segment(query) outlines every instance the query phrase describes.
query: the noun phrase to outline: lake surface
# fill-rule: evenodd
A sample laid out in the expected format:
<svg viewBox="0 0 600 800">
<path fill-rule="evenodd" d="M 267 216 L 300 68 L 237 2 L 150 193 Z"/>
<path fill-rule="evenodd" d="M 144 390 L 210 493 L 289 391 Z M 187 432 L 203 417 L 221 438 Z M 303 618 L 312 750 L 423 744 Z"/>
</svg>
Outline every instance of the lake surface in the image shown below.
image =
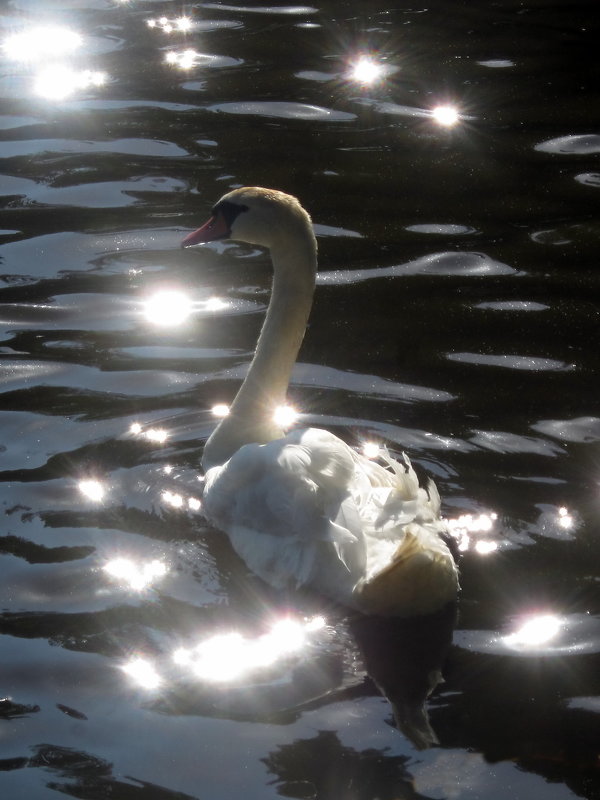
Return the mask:
<svg viewBox="0 0 600 800">
<path fill-rule="evenodd" d="M 600 126 L 595 0 L 400 3 L 323 1 L 309 6 L 100 0 L 15 0 L 3 3 L 0 91 L 0 389 L 0 792 L 4 798 L 302 798 L 358 800 L 599 798 L 600 684 L 600 403 L 598 397 Z M 180 243 L 230 188 L 254 183 L 295 193 L 313 216 L 319 244 L 320 268 L 314 310 L 289 391 L 299 422 L 327 427 L 358 448 L 366 441 L 409 453 L 418 471 L 435 479 L 460 552 L 462 590 L 456 612 L 395 624 L 353 619 L 308 597 L 275 597 L 245 570 L 224 538 L 201 520 L 198 470 L 204 441 L 216 423 L 214 406 L 230 403 L 249 363 L 268 299 L 270 272 L 266 253 L 231 241 L 182 252 Z M 445 674 L 426 705 L 440 746 L 420 751 L 399 722 L 422 703 L 438 668 Z"/>
</svg>

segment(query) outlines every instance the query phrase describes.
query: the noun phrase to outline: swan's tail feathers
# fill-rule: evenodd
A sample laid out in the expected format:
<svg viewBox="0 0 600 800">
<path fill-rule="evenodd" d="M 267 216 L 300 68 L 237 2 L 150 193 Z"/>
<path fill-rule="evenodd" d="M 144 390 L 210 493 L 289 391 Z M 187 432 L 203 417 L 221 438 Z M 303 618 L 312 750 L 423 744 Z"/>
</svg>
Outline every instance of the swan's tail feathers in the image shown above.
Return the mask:
<svg viewBox="0 0 600 800">
<path fill-rule="evenodd" d="M 406 526 L 403 540 L 394 553 L 389 564 L 366 579 L 360 580 L 353 591 L 360 609 L 370 614 L 405 617 L 418 616 L 435 612 L 456 598 L 459 586 L 457 569 L 450 551 L 438 534 L 436 525 L 422 525 L 414 523 Z"/>
</svg>

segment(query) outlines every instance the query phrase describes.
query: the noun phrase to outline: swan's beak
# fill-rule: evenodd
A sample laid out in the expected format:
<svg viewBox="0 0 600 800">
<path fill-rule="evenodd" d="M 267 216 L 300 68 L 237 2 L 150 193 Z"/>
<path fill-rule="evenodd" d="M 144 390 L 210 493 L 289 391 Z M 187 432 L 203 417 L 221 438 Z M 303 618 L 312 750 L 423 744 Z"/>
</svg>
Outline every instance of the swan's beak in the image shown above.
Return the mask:
<svg viewBox="0 0 600 800">
<path fill-rule="evenodd" d="M 202 226 L 188 235 L 181 243 L 181 248 L 187 248 L 199 244 L 221 239 L 229 238 L 231 232 L 222 212 L 218 212 L 213 216 Z"/>
</svg>

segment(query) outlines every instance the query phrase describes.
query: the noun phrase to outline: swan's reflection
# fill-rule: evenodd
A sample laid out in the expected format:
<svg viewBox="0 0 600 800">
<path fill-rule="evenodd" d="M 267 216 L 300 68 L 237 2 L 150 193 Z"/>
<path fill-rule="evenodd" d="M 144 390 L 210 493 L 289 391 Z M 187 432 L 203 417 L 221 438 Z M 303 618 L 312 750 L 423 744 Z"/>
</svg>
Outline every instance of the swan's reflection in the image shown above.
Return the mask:
<svg viewBox="0 0 600 800">
<path fill-rule="evenodd" d="M 418 750 L 438 744 L 437 737 L 430 723 L 425 703 L 432 692 L 443 679 L 441 670 L 451 643 L 457 616 L 456 603 L 451 603 L 437 613 L 423 617 L 400 619 L 377 617 L 358 617 L 351 621 L 351 628 L 363 656 L 367 673 L 391 705 L 396 725 Z"/>
</svg>

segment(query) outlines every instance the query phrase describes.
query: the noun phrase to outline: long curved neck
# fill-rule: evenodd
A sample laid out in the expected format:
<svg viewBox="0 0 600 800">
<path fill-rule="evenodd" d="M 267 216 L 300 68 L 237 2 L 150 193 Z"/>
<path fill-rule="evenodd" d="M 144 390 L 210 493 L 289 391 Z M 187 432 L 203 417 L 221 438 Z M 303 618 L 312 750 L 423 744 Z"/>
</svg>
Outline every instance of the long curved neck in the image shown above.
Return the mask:
<svg viewBox="0 0 600 800">
<path fill-rule="evenodd" d="M 314 293 L 316 269 L 316 242 L 311 227 L 303 231 L 296 230 L 293 235 L 282 236 L 272 245 L 270 250 L 274 273 L 270 303 L 257 344 L 255 354 L 243 383 L 234 400 L 228 416 L 219 424 L 206 443 L 202 463 L 205 469 L 222 464 L 244 444 L 254 442 L 263 443 L 280 437 L 283 433 L 273 420 L 274 410 L 284 403 L 292 371 L 305 332 Z"/>
</svg>

